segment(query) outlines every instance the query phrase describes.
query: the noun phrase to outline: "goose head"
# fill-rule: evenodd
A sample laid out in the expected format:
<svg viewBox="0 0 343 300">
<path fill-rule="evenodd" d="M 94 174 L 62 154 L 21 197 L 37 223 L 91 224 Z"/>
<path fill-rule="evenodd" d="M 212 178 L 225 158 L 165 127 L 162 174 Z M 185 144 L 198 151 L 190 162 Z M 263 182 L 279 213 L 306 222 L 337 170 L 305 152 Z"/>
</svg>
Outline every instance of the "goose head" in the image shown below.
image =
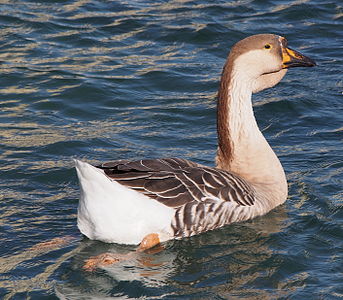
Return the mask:
<svg viewBox="0 0 343 300">
<path fill-rule="evenodd" d="M 317 64 L 311 59 L 292 49 L 288 48 L 287 41 L 284 37 L 272 34 L 259 34 L 245 38 L 234 45 L 231 50 L 228 60 L 228 64 L 231 65 L 231 72 L 237 76 L 251 83 L 252 92 L 255 93 L 275 85 L 283 78 L 289 68 L 296 67 L 311 67 Z"/>
</svg>

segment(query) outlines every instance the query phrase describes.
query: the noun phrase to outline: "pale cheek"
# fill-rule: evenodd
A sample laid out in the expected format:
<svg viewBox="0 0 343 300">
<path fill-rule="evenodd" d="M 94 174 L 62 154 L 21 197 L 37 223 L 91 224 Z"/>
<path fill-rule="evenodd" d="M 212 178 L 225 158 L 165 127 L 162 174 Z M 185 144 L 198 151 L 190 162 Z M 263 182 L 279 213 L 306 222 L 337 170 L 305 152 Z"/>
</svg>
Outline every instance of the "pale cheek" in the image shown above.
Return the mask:
<svg viewBox="0 0 343 300">
<path fill-rule="evenodd" d="M 258 78 L 260 75 L 274 72 L 278 72 L 281 68 L 282 61 L 274 54 L 271 51 L 263 50 L 256 50 L 250 51 L 239 56 L 235 62 L 236 68 L 240 71 L 238 72 L 243 72 L 250 75 L 250 77 L 254 78 Z"/>
<path fill-rule="evenodd" d="M 280 71 L 282 68 L 282 61 L 278 60 L 275 56 L 268 53 L 269 54 L 265 54 L 262 60 L 262 56 L 261 59 L 262 64 L 260 64 L 262 70 L 264 71 L 263 74 L 266 74 Z"/>
</svg>

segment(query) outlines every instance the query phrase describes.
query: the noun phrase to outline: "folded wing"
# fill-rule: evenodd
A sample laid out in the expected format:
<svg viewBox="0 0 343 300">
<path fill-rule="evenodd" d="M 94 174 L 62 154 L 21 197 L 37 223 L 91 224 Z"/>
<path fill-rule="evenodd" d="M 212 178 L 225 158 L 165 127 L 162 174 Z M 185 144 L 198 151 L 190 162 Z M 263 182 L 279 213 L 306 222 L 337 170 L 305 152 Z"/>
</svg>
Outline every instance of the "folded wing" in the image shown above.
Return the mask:
<svg viewBox="0 0 343 300">
<path fill-rule="evenodd" d="M 228 172 L 215 168 L 210 168 L 187 160 L 175 158 L 131 161 L 124 160 L 104 163 L 97 167 L 103 169 L 108 177 L 123 185 L 138 191 L 157 201 L 175 209 L 175 217 L 172 224 L 175 236 L 189 236 L 204 231 L 216 228 L 237 221 L 238 216 L 237 212 L 243 210 L 240 208 L 253 206 L 255 202 L 255 192 L 247 182 L 238 176 Z"/>
</svg>

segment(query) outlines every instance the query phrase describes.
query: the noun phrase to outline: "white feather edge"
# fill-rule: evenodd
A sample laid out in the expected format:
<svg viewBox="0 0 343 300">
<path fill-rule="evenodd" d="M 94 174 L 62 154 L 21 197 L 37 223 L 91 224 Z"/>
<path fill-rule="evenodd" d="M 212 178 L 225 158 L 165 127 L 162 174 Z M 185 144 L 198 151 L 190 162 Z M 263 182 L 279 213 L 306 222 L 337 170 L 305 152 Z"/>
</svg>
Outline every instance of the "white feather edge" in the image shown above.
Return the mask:
<svg viewBox="0 0 343 300">
<path fill-rule="evenodd" d="M 93 240 L 98 240 L 109 243 L 132 244 L 139 244 L 145 236 L 151 233 L 155 233 L 159 234 L 160 240 L 162 242 L 173 238 L 171 223 L 175 213 L 174 209 L 166 206 L 136 191 L 126 187 L 111 179 L 105 175 L 104 171 L 84 162 L 78 160 L 74 160 L 80 184 L 80 199 L 78 209 L 78 227 L 82 234 Z"/>
</svg>

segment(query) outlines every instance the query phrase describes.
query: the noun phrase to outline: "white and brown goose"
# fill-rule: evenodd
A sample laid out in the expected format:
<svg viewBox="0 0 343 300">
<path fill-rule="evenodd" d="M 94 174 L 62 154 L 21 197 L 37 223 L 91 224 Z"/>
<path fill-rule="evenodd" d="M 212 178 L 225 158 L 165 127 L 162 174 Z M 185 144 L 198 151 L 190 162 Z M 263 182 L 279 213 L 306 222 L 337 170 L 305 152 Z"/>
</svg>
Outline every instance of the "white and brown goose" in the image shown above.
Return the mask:
<svg viewBox="0 0 343 300">
<path fill-rule="evenodd" d="M 232 223 L 246 220 L 265 214 L 285 201 L 287 197 L 287 181 L 280 162 L 259 129 L 254 116 L 251 98 L 251 94 L 276 85 L 283 77 L 290 67 L 315 67 L 315 61 L 287 47 L 286 38 L 271 34 L 260 34 L 245 38 L 233 46 L 223 69 L 218 96 L 217 117 L 218 147 L 215 168 L 204 166 L 184 159 L 174 158 L 151 159 L 134 161 L 121 161 L 107 162 L 95 167 L 85 162 L 76 161 L 76 168 L 80 183 L 81 195 L 78 210 L 78 226 L 81 232 L 90 239 L 113 243 L 138 244 L 144 250 L 169 239 L 187 237 Z"/>
</svg>

